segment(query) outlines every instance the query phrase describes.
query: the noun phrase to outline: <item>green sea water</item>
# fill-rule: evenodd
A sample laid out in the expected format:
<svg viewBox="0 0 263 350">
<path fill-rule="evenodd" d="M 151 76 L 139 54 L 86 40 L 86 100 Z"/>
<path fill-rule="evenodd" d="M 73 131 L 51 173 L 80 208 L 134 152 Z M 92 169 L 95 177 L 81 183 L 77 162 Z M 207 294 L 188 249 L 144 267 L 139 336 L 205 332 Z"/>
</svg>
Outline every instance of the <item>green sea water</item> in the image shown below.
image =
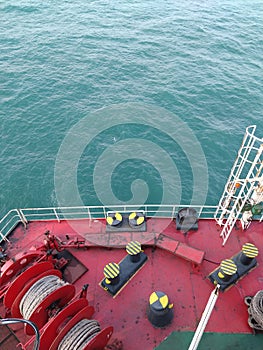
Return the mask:
<svg viewBox="0 0 263 350">
<path fill-rule="evenodd" d="M 263 73 L 262 69 L 263 45 L 263 4 L 261 0 L 179 0 L 116 1 L 96 0 L 57 1 L 1 0 L 0 5 L 0 113 L 1 129 L 0 158 L 1 162 L 0 183 L 0 216 L 12 208 L 41 207 L 62 205 L 131 203 L 140 200 L 147 203 L 169 203 L 174 200 L 186 204 L 195 201 L 217 204 L 247 125 L 256 124 L 258 136 L 263 137 Z"/>
</svg>

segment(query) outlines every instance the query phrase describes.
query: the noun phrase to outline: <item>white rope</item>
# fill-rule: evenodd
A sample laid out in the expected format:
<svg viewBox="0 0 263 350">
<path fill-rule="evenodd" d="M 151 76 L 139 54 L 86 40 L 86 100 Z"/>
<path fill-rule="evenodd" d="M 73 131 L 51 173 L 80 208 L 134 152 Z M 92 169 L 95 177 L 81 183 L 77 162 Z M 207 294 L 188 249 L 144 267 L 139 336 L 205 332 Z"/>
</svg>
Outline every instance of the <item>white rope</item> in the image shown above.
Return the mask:
<svg viewBox="0 0 263 350">
<path fill-rule="evenodd" d="M 24 319 L 29 319 L 34 311 L 43 300 L 54 291 L 68 283 L 65 282 L 58 277 L 53 275 L 49 275 L 42 278 L 32 285 L 28 291 L 25 294 L 21 300 L 19 307 L 20 307 L 20 311 Z"/>
<path fill-rule="evenodd" d="M 215 306 L 217 299 L 219 295 L 220 285 L 217 285 L 213 291 L 211 293 L 209 299 L 207 303 L 204 311 L 198 325 L 193 338 L 188 349 L 189 350 L 195 350 L 197 349 L 202 337 L 207 324 L 210 318 L 212 312 Z"/>
<path fill-rule="evenodd" d="M 245 302 L 248 306 L 248 310 L 249 316 L 248 323 L 250 327 L 259 330 L 263 331 L 263 290 L 261 290 L 256 293 L 254 297 L 247 297 L 245 298 Z"/>
<path fill-rule="evenodd" d="M 70 330 L 64 337 L 60 343 L 58 347 L 58 350 L 81 350 L 85 348 L 91 340 L 92 339 L 100 332 L 100 328 L 99 323 L 95 320 L 91 320 L 83 319 L 70 329 Z"/>
</svg>

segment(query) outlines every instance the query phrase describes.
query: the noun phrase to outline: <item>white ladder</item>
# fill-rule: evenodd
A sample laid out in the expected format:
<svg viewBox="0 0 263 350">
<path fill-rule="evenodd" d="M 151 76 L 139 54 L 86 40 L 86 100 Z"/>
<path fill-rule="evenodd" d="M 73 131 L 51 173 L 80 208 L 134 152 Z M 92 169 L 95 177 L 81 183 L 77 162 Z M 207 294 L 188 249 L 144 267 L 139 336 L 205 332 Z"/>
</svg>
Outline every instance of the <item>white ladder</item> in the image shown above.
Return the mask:
<svg viewBox="0 0 263 350">
<path fill-rule="evenodd" d="M 223 244 L 224 246 L 237 220 L 241 218 L 244 211 L 249 212 L 250 198 L 254 190 L 263 178 L 263 139 L 260 139 L 254 135 L 256 128 L 255 124 L 246 128 L 246 132 L 241 146 L 236 159 L 230 173 L 229 177 L 218 205 L 214 217 L 218 224 L 223 227 L 220 235 L 223 240 Z M 246 205 L 248 206 L 246 211 Z"/>
</svg>

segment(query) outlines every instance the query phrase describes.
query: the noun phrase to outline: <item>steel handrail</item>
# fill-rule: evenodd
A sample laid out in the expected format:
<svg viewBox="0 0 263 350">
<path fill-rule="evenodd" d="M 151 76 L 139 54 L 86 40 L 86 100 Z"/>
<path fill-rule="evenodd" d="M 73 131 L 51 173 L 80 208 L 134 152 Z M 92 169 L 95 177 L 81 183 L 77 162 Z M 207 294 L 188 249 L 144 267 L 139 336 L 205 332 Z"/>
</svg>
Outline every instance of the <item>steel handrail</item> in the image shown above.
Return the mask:
<svg viewBox="0 0 263 350">
<path fill-rule="evenodd" d="M 144 205 L 132 205 L 90 206 L 56 207 L 33 208 L 15 209 L 10 210 L 0 221 L 0 242 L 5 240 L 8 241 L 7 237 L 11 231 L 15 228 L 17 224 L 22 223 L 25 225 L 31 221 L 52 221 L 54 220 L 58 222 L 65 220 L 79 220 L 84 219 L 88 220 L 105 218 L 108 211 L 117 211 L 126 212 L 140 210 L 144 210 L 146 217 L 166 218 L 173 219 L 179 210 L 185 208 L 194 208 L 197 212 L 199 218 L 204 219 L 213 219 L 218 206 L 210 205 L 195 205 L 173 204 L 146 204 Z"/>
<path fill-rule="evenodd" d="M 25 225 L 31 221 L 48 221 L 55 220 L 59 222 L 63 220 L 90 219 L 95 219 L 105 218 L 107 212 L 111 210 L 128 212 L 126 211 L 144 210 L 146 216 L 149 217 L 174 218 L 175 214 L 181 209 L 189 207 L 196 209 L 200 218 L 208 219 L 212 219 L 217 207 L 218 206 L 209 206 L 173 204 L 147 204 L 143 205 L 126 205 L 96 206 L 54 207 L 35 208 L 13 209 L 8 212 L 0 221 L 0 242 L 6 240 L 8 241 L 7 237 L 12 230 L 21 222 Z"/>
</svg>

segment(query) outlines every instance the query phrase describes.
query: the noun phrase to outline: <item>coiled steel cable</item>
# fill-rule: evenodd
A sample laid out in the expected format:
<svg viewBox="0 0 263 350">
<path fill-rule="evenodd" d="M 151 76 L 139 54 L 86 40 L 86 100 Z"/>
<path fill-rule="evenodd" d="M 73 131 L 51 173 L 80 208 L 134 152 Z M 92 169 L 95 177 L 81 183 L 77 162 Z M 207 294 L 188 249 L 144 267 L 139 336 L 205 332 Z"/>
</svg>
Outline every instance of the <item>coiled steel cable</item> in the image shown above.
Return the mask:
<svg viewBox="0 0 263 350">
<path fill-rule="evenodd" d="M 29 319 L 34 311 L 43 300 L 54 291 L 68 283 L 65 282 L 58 277 L 53 275 L 49 275 L 42 278 L 33 284 L 25 294 L 21 300 L 19 305 L 20 311 L 24 319 Z"/>
<path fill-rule="evenodd" d="M 248 310 L 249 316 L 248 323 L 250 327 L 261 331 L 263 330 L 263 290 L 261 290 L 256 293 L 254 297 L 246 297 L 245 300 L 246 305 L 248 305 Z"/>
<path fill-rule="evenodd" d="M 58 347 L 58 350 L 81 350 L 85 348 L 85 347 L 100 331 L 101 330 L 99 324 L 96 320 L 93 320 L 83 319 L 70 329 L 70 330 L 64 337 L 61 341 Z"/>
</svg>

